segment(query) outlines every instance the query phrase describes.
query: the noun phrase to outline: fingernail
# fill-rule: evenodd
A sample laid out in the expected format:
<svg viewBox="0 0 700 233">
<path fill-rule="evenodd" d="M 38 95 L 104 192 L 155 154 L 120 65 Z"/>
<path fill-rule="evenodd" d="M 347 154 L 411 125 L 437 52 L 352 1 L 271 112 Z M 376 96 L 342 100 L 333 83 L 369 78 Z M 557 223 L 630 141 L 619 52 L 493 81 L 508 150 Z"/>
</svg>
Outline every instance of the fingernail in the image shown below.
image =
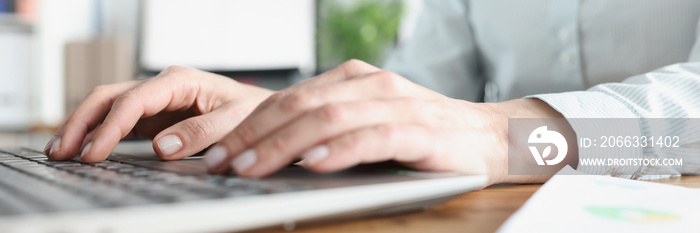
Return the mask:
<svg viewBox="0 0 700 233">
<path fill-rule="evenodd" d="M 212 169 L 217 166 L 223 161 L 224 161 L 227 155 L 227 151 L 225 147 L 223 146 L 215 146 L 211 148 L 205 153 L 203 160 L 206 166 L 210 169 Z"/>
<path fill-rule="evenodd" d="M 257 157 L 256 153 L 254 149 L 248 149 L 240 154 L 234 159 L 232 160 L 231 165 L 235 172 L 239 173 L 243 172 L 249 168 L 256 162 L 257 158 Z"/>
<path fill-rule="evenodd" d="M 87 144 L 84 148 L 80 155 L 81 158 L 87 154 L 90 150 L 93 143 L 91 142 Z"/>
<path fill-rule="evenodd" d="M 54 137 L 48 141 L 43 151 L 49 151 L 49 150 L 53 145 L 53 143 L 56 139 L 56 137 Z"/>
<path fill-rule="evenodd" d="M 53 154 L 54 152 L 59 150 L 61 145 L 61 137 L 56 137 L 55 139 L 54 137 L 52 144 L 51 142 L 51 147 L 49 153 L 49 154 Z"/>
<path fill-rule="evenodd" d="M 160 150 L 164 155 L 169 156 L 178 152 L 182 148 L 183 144 L 181 140 L 178 136 L 174 135 L 168 135 L 158 139 L 156 143 Z"/>
<path fill-rule="evenodd" d="M 327 157 L 328 157 L 329 152 L 329 148 L 325 145 L 321 145 L 313 148 L 306 152 L 302 155 L 304 165 L 312 165 L 317 163 L 323 160 Z"/>
</svg>

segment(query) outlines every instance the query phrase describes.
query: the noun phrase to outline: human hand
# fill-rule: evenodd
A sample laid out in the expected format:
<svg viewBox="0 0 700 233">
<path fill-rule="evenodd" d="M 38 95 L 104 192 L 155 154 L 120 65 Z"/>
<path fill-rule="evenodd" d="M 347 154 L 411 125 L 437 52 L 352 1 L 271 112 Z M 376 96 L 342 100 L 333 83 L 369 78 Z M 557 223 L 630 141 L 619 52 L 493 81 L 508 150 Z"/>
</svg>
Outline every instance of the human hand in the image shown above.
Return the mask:
<svg viewBox="0 0 700 233">
<path fill-rule="evenodd" d="M 305 166 L 313 171 L 324 172 L 337 171 L 357 164 L 394 160 L 417 169 L 432 171 L 450 171 L 471 174 L 489 174 L 491 183 L 503 182 L 506 176 L 508 143 L 507 117 L 534 115 L 525 110 L 514 111 L 513 108 L 529 106 L 533 110 L 547 105 L 538 100 L 520 100 L 514 104 L 479 104 L 449 98 L 415 84 L 392 72 L 384 71 L 360 61 L 349 61 L 335 69 L 287 89 L 277 92 L 266 100 L 227 136 L 205 153 L 204 161 L 212 172 L 223 173 L 233 170 L 240 175 L 250 177 L 262 177 L 272 173 L 301 157 Z"/>
<path fill-rule="evenodd" d="M 167 68 L 155 77 L 144 80 L 127 82 L 96 87 L 90 93 L 83 102 L 72 114 L 47 145 L 44 152 L 51 158 L 57 160 L 71 159 L 80 152 L 84 162 L 98 162 L 106 159 L 122 138 L 137 137 L 154 139 L 153 146 L 158 156 L 169 161 L 189 156 L 202 150 L 225 136 L 237 125 L 262 101 L 274 92 L 269 90 L 236 82 L 229 78 L 186 67 L 172 66 Z"/>
</svg>

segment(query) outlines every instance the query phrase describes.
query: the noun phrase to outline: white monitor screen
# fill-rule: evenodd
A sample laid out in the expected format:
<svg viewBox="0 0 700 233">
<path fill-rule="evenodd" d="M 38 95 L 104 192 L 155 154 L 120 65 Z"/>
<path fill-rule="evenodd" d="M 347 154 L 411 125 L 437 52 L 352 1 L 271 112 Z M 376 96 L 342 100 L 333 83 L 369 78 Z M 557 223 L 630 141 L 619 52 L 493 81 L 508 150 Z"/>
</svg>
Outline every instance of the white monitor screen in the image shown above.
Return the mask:
<svg viewBox="0 0 700 233">
<path fill-rule="evenodd" d="M 140 58 L 141 66 L 147 70 L 161 70 L 170 65 L 184 65 L 206 70 L 226 71 L 283 69 L 313 69 L 315 58 L 314 33 L 315 23 L 314 0 L 147 0 L 144 6 Z"/>
</svg>

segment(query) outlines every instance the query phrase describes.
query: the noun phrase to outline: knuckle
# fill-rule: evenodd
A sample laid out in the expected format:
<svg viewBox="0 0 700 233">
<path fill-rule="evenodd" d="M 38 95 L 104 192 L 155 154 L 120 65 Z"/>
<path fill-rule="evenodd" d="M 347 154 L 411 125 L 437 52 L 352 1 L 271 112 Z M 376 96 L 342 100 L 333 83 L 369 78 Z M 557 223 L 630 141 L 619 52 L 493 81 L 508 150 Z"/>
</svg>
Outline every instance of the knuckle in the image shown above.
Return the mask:
<svg viewBox="0 0 700 233">
<path fill-rule="evenodd" d="M 118 105 L 122 103 L 127 102 L 135 97 L 136 95 L 134 90 L 130 90 L 116 97 L 113 102 L 114 105 Z"/>
<path fill-rule="evenodd" d="M 280 102 L 286 95 L 286 93 L 285 93 L 281 91 L 277 92 L 268 97 L 264 102 L 259 105 L 261 106 L 267 106 Z"/>
<path fill-rule="evenodd" d="M 355 59 L 351 59 L 338 66 L 339 69 L 343 71 L 346 78 L 349 78 L 356 75 L 367 72 L 367 71 L 372 70 L 373 66 L 363 61 Z"/>
<path fill-rule="evenodd" d="M 242 144 L 243 146 L 248 147 L 252 146 L 256 141 L 256 137 L 255 132 L 254 132 L 252 127 L 251 127 L 246 124 L 240 124 L 233 132 L 234 134 Z"/>
<path fill-rule="evenodd" d="M 269 148 L 270 150 L 268 156 L 277 156 L 282 155 L 285 151 L 286 149 L 290 148 L 290 144 L 288 139 L 287 141 L 287 137 L 280 136 L 278 137 L 274 137 L 271 139 L 271 144 Z"/>
<path fill-rule="evenodd" d="M 204 140 L 207 136 L 211 134 L 211 132 L 214 128 L 212 124 L 209 121 L 201 119 L 191 119 L 183 122 L 184 126 L 188 132 L 189 135 L 191 140 L 200 141 L 200 140 Z"/>
<path fill-rule="evenodd" d="M 360 67 L 366 65 L 367 65 L 367 63 L 363 61 L 356 59 L 350 59 L 341 64 L 341 67 L 346 68 L 353 68 Z"/>
<path fill-rule="evenodd" d="M 109 132 L 118 133 L 122 138 L 126 136 L 130 131 L 130 129 L 119 127 L 120 126 L 114 123 L 106 123 L 99 126 L 102 128 L 99 130 L 105 130 L 103 131 Z M 86 138 L 89 137 L 89 133 L 86 137 Z"/>
<path fill-rule="evenodd" d="M 92 97 L 93 96 L 98 97 L 107 96 L 111 93 L 111 89 L 109 85 L 98 85 L 91 89 L 91 90 L 88 95 Z"/>
<path fill-rule="evenodd" d="M 372 66 L 363 61 L 355 59 L 351 59 L 343 63 L 339 66 L 337 68 L 341 70 L 344 74 L 345 77 L 348 78 L 352 77 L 361 73 L 363 73 L 362 71 L 366 70 L 370 67 L 372 67 Z"/>
<path fill-rule="evenodd" d="M 114 105 L 118 105 L 118 104 L 126 101 L 130 99 L 133 94 L 130 91 L 118 96 L 114 99 Z"/>
<path fill-rule="evenodd" d="M 92 130 L 93 127 L 92 127 L 87 123 L 83 117 L 80 117 L 71 115 L 66 121 L 66 122 L 63 127 L 74 129 L 79 129 L 80 134 L 84 135 L 88 134 L 88 131 Z"/>
<path fill-rule="evenodd" d="M 360 137 L 359 137 L 355 134 L 350 134 L 346 136 L 339 142 L 339 147 L 342 149 L 339 151 L 343 151 L 349 154 L 354 154 L 357 152 L 361 152 L 362 150 L 361 142 Z"/>
<path fill-rule="evenodd" d="M 383 70 L 375 73 L 376 75 L 375 80 L 378 86 L 383 90 L 393 93 L 402 93 L 405 88 L 405 83 L 403 78 L 399 75 L 394 72 L 390 71 Z"/>
<path fill-rule="evenodd" d="M 176 73 L 187 72 L 191 70 L 193 68 L 183 66 L 175 65 L 170 65 L 161 71 L 161 74 L 169 74 Z"/>
<path fill-rule="evenodd" d="M 330 123 L 343 121 L 346 115 L 345 110 L 343 106 L 338 104 L 329 104 L 320 108 L 315 114 L 316 118 L 322 122 Z"/>
<path fill-rule="evenodd" d="M 264 101 L 260 104 L 258 105 L 257 109 L 265 109 L 273 105 L 278 103 L 282 100 L 283 100 L 287 93 L 282 91 L 277 91 L 279 92 L 276 92 L 270 96 Z"/>
<path fill-rule="evenodd" d="M 396 135 L 400 129 L 397 125 L 393 124 L 382 124 L 378 126 L 377 127 L 377 131 L 380 137 L 385 139 L 389 141 L 393 139 Z"/>
<path fill-rule="evenodd" d="M 306 109 L 310 104 L 311 102 L 309 97 L 305 94 L 297 92 L 285 96 L 287 97 L 280 101 L 280 108 L 285 111 L 298 111 Z"/>
<path fill-rule="evenodd" d="M 174 65 L 171 65 L 162 70 L 156 77 L 159 78 L 182 78 L 189 77 L 196 69 L 190 67 Z"/>
<path fill-rule="evenodd" d="M 281 91 L 277 92 L 268 97 L 268 101 L 275 103 L 283 99 L 286 95 L 286 93 L 285 93 Z"/>
</svg>

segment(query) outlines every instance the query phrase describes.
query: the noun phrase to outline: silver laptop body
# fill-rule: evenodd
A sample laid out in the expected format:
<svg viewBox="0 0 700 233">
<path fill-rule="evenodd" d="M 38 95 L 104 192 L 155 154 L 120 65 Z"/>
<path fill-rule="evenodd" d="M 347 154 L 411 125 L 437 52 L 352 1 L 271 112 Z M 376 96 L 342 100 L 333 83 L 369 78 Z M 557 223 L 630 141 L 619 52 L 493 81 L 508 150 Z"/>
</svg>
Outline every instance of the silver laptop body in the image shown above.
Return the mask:
<svg viewBox="0 0 700 233">
<path fill-rule="evenodd" d="M 443 202 L 454 196 L 482 187 L 487 181 L 487 176 L 472 176 L 444 173 L 418 172 L 383 164 L 360 166 L 339 172 L 323 174 L 314 173 L 294 164 L 264 179 L 244 179 L 237 176 L 208 175 L 198 156 L 176 161 L 162 161 L 152 153 L 113 154 L 105 161 L 93 164 L 82 163 L 77 160 L 65 161 L 53 161 L 46 158 L 41 152 L 25 148 L 0 148 L 0 232 L 183 232 L 236 231 L 279 225 L 291 228 L 300 221 L 370 214 L 388 214 L 423 208 Z"/>
</svg>

